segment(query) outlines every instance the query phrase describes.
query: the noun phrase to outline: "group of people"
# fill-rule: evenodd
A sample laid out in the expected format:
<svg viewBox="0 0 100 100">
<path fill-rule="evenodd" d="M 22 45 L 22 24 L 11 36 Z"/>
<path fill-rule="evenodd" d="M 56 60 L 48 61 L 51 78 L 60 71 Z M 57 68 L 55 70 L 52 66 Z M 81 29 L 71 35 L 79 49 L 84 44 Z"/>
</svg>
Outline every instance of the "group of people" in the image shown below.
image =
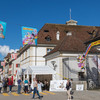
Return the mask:
<svg viewBox="0 0 100 100">
<path fill-rule="evenodd" d="M 1 82 L 0 80 L 0 94 L 1 92 L 6 93 L 7 92 L 7 88 L 9 85 L 9 92 L 13 91 L 12 90 L 13 85 L 13 81 L 12 78 L 5 78 L 5 76 Z"/>
<path fill-rule="evenodd" d="M 39 82 L 37 82 L 36 78 L 33 79 L 33 90 L 30 84 L 26 78 L 24 82 L 22 82 L 22 80 L 20 79 L 17 81 L 18 82 L 18 94 L 20 94 L 21 93 L 21 86 L 23 88 L 23 84 L 24 84 L 24 89 L 23 89 L 25 93 L 28 93 L 28 86 L 29 86 L 29 88 L 31 88 L 31 90 L 30 90 L 31 93 L 33 91 L 33 97 L 32 97 L 34 99 L 35 98 L 35 93 L 37 93 L 38 96 L 39 96 L 39 100 L 42 97 L 40 96 L 39 92 L 41 92 L 42 91 L 41 88 L 39 86 L 40 85 L 42 87 L 42 83 L 40 81 Z M 38 83 L 40 83 L 38 84 Z M 40 90 L 39 90 L 40 89 Z"/>
<path fill-rule="evenodd" d="M 23 88 L 23 91 L 26 93 L 32 92 L 33 90 L 33 97 L 32 97 L 34 100 L 35 94 L 36 92 L 39 97 L 39 100 L 41 98 L 39 92 L 42 92 L 42 89 L 47 90 L 48 90 L 48 83 L 45 79 L 44 84 L 41 82 L 36 80 L 36 78 L 33 79 L 33 83 L 31 87 L 31 83 L 27 81 L 29 80 L 25 79 L 23 82 L 20 77 L 17 82 L 18 83 L 18 87 L 17 92 L 19 95 L 21 92 L 21 88 Z M 5 78 L 5 76 L 1 82 L 0 80 L 0 94 L 2 90 L 4 94 L 6 91 L 7 93 L 7 88 L 9 85 L 9 92 L 13 91 L 12 90 L 13 85 L 13 81 L 12 78 Z M 71 100 L 73 96 L 71 95 L 72 89 L 72 80 L 73 82 L 72 78 L 71 80 L 68 79 L 66 84 L 66 88 L 68 97 L 68 100 Z"/>
<path fill-rule="evenodd" d="M 31 85 L 31 82 L 27 80 L 27 77 L 23 82 L 20 77 L 17 82 L 18 84 L 18 92 L 19 94 L 22 88 L 23 92 L 28 93 L 32 92 L 32 91 L 34 87 L 32 83 Z M 38 80 L 35 81 L 37 81 L 38 91 L 41 92 L 43 91 L 41 90 L 49 90 L 49 84 L 47 80 L 46 80 L 43 82 L 42 82 Z M 34 81 L 33 82 L 34 84 Z"/>
</svg>

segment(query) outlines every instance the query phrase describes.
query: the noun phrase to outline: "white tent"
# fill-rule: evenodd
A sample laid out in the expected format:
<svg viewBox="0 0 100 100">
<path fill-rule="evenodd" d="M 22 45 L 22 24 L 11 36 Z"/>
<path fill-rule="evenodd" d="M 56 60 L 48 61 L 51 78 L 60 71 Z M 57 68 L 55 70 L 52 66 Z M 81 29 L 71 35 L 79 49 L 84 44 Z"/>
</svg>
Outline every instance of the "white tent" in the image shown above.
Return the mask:
<svg viewBox="0 0 100 100">
<path fill-rule="evenodd" d="M 24 72 L 24 74 L 28 74 L 26 73 L 31 74 L 55 74 L 56 73 L 53 69 L 48 66 L 29 66 L 29 68 L 28 66 Z"/>
<path fill-rule="evenodd" d="M 51 67 L 47 66 L 29 66 L 25 68 L 20 69 L 23 71 L 21 71 L 23 74 L 23 78 L 25 81 L 25 76 L 26 74 L 28 81 L 29 79 L 29 75 L 32 75 L 32 84 L 33 82 L 33 78 L 35 78 L 37 74 L 38 75 L 43 75 L 52 74 L 52 79 L 55 79 L 56 70 L 55 72 Z M 17 77 L 16 78 L 17 80 Z"/>
</svg>

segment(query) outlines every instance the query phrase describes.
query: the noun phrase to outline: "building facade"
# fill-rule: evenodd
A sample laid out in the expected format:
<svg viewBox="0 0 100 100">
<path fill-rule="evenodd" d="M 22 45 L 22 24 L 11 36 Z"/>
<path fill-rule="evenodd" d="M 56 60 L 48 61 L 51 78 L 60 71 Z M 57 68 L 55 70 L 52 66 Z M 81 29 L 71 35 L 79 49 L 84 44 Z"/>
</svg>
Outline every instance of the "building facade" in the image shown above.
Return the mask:
<svg viewBox="0 0 100 100">
<path fill-rule="evenodd" d="M 88 76 L 88 79 L 92 79 L 96 84 L 98 83 L 94 81 L 97 80 L 99 75 L 97 67 L 93 61 L 93 57 L 97 55 L 97 53 L 99 58 L 99 50 L 98 52 L 97 48 L 92 48 L 89 53 L 88 58 L 88 60 L 86 60 L 86 66 L 84 70 L 80 70 L 80 69 L 78 66 L 77 60 L 77 56 L 82 55 L 84 54 L 88 45 L 87 45 L 84 43 L 90 39 L 94 39 L 100 36 L 100 27 L 92 26 L 85 26 L 77 25 L 77 21 L 71 20 L 67 22 L 65 23 L 67 24 L 48 24 L 48 23 L 43 26 L 38 33 L 38 44 L 36 45 L 26 45 L 22 48 L 20 49 L 16 60 L 9 62 L 9 68 L 11 63 L 12 67 L 8 69 L 10 70 L 8 71 L 13 70 L 13 73 L 11 74 L 15 74 L 17 73 L 16 71 L 20 69 L 26 68 L 30 66 L 48 66 L 54 70 L 55 72 L 56 70 L 55 78 L 53 79 L 60 80 L 68 78 L 72 78 L 75 80 L 73 81 L 78 81 L 83 80 L 88 81 L 87 78 Z M 21 66 L 17 67 L 15 67 L 19 65 Z M 93 33 L 91 36 L 90 33 Z M 95 76 L 90 76 L 93 75 Z M 87 63 L 88 61 L 88 65 Z M 88 73 L 87 71 L 88 69 Z"/>
</svg>

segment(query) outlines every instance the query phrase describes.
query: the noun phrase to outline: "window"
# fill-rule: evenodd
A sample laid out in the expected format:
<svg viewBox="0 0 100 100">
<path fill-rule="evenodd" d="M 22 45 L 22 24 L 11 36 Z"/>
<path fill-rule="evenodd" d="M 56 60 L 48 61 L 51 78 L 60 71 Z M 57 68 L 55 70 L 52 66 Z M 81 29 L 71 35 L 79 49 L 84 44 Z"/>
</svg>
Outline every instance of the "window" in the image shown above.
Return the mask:
<svg viewBox="0 0 100 100">
<path fill-rule="evenodd" d="M 19 68 L 20 66 L 20 64 L 16 64 L 16 68 Z"/>
<path fill-rule="evenodd" d="M 53 48 L 47 48 L 47 53 L 49 53 L 52 49 Z"/>
<path fill-rule="evenodd" d="M 57 40 L 61 39 L 60 38 L 60 33 L 61 32 L 57 31 L 56 36 Z"/>
<path fill-rule="evenodd" d="M 72 32 L 67 32 L 66 34 L 67 36 L 71 36 L 72 34 Z"/>
<path fill-rule="evenodd" d="M 79 81 L 80 80 L 84 80 L 85 78 L 84 72 L 78 72 Z"/>
<path fill-rule="evenodd" d="M 47 41 L 51 41 L 51 37 L 49 35 L 45 37 L 46 42 Z"/>
<path fill-rule="evenodd" d="M 44 30 L 44 32 L 49 32 L 49 30 Z"/>
</svg>

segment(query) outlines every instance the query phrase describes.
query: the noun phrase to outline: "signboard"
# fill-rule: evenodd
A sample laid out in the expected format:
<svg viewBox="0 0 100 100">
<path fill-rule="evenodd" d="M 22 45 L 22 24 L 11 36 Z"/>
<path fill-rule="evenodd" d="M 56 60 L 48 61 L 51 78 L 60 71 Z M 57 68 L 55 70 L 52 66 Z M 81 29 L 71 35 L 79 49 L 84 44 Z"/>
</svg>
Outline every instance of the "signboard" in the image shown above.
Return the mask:
<svg viewBox="0 0 100 100">
<path fill-rule="evenodd" d="M 67 80 L 53 80 L 51 81 L 50 82 L 50 91 L 59 91 L 57 92 L 63 91 L 67 91 L 66 88 Z"/>
<path fill-rule="evenodd" d="M 32 44 L 37 45 L 37 34 L 38 32 L 36 28 L 26 27 L 23 26 L 22 29 L 22 37 L 23 45 L 28 44 Z"/>
<path fill-rule="evenodd" d="M 1 21 L 0 22 L 0 38 L 5 38 L 6 27 L 6 23 Z"/>
<path fill-rule="evenodd" d="M 16 53 L 12 53 L 14 54 L 11 54 L 11 59 L 16 59 L 17 58 L 17 54 Z"/>
<path fill-rule="evenodd" d="M 76 86 L 76 90 L 79 91 L 83 91 L 84 89 L 84 85 L 82 84 L 77 84 Z"/>
</svg>

